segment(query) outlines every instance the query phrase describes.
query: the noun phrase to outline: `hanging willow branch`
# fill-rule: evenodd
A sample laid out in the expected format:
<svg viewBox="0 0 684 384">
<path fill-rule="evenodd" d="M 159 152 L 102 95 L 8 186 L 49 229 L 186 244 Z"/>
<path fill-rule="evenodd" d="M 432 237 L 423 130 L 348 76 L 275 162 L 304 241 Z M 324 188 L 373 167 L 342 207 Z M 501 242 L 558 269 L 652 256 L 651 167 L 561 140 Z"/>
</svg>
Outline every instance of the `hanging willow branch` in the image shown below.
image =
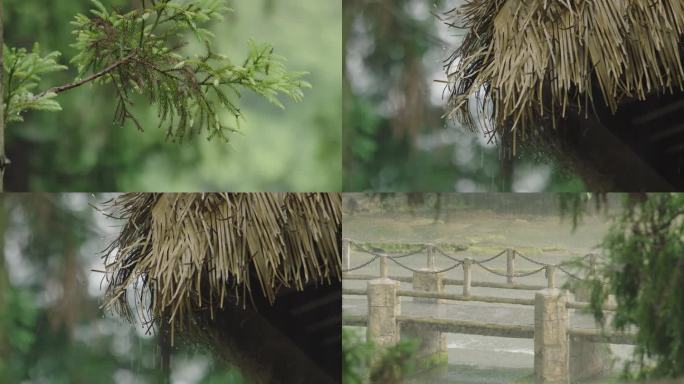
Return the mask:
<svg viewBox="0 0 684 384">
<path fill-rule="evenodd" d="M 449 115 L 471 129 L 484 126 L 481 121 L 491 119 L 494 125 L 483 129 L 490 135 L 510 130 L 518 140 L 537 133 L 541 120 L 550 119 L 553 125 L 570 111 L 587 117 L 595 102 L 604 102 L 614 114 L 622 101 L 628 98 L 643 100 L 650 94 L 684 90 L 684 73 L 680 48 L 684 27 L 684 3 L 680 0 L 564 0 L 560 1 L 534 0 L 469 0 L 458 10 L 451 11 L 454 18 L 461 17 L 468 33 L 462 45 L 451 56 L 446 67 L 450 82 Z"/>
<path fill-rule="evenodd" d="M 302 290 L 308 283 L 327 284 L 341 280 L 340 248 L 341 236 L 341 198 L 339 193 L 262 193 L 156 194 L 132 193 L 123 195 L 109 203 L 111 214 L 127 221 L 118 237 L 105 252 L 106 276 L 108 283 L 105 305 L 130 321 L 135 321 L 135 309 L 150 312 L 153 320 L 166 313 L 173 328 L 183 328 L 191 325 L 193 316 L 201 312 L 213 318 L 215 311 L 226 306 L 246 305 L 252 295 L 262 295 L 271 303 L 275 302 L 279 290 L 284 287 Z M 130 289 L 137 286 L 140 290 L 134 295 L 129 295 Z"/>
</svg>

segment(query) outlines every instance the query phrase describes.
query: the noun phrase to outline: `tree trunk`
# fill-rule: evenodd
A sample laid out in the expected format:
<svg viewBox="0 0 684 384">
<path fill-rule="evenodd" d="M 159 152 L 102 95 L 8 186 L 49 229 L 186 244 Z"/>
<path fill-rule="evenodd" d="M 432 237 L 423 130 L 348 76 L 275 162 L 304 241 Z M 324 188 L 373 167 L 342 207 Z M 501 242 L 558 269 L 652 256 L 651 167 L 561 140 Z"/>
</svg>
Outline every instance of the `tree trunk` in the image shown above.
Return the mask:
<svg viewBox="0 0 684 384">
<path fill-rule="evenodd" d="M 160 354 L 161 380 L 161 383 L 166 384 L 170 384 L 171 372 L 171 330 L 169 324 L 169 320 L 168 309 L 162 315 L 159 324 L 159 338 L 158 342 Z"/>
<path fill-rule="evenodd" d="M 507 130 L 501 135 L 500 162 L 500 175 L 501 183 L 499 187 L 499 192 L 512 192 L 514 165 L 514 153 L 513 147 L 514 143 L 513 138 L 514 133 Z"/>
<path fill-rule="evenodd" d="M 5 140 L 4 101 L 4 61 L 3 55 L 4 39 L 3 28 L 4 30 L 3 17 L 3 0 L 0 0 L 0 192 L 4 191 L 4 172 L 7 165 L 5 150 Z"/>
<path fill-rule="evenodd" d="M 9 315 L 7 313 L 9 297 L 9 290 L 10 286 L 9 281 L 9 274 L 6 266 L 4 250 L 5 250 L 5 231 L 6 217 L 4 200 L 5 201 L 5 195 L 0 195 L 0 320 Z M 4 329 L 0 328 L 0 361 L 7 361 L 8 355 L 10 353 L 8 339 Z M 0 375 L 0 381 L 4 378 Z"/>
</svg>

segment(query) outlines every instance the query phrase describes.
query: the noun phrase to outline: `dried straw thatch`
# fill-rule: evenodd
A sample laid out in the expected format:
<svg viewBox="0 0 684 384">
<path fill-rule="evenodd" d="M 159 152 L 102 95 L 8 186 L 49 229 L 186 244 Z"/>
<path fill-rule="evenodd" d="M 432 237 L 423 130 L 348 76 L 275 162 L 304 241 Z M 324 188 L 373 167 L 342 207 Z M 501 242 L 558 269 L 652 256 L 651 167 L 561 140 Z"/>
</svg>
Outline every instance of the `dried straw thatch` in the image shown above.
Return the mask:
<svg viewBox="0 0 684 384">
<path fill-rule="evenodd" d="M 175 328 L 187 326 L 199 312 L 210 318 L 225 305 L 246 305 L 254 294 L 262 295 L 271 303 L 276 299 L 279 289 L 286 287 L 301 290 L 308 284 L 327 284 L 340 281 L 341 275 L 340 251 L 341 211 L 341 195 L 334 193 L 258 193 L 158 194 L 131 193 L 122 195 L 109 203 L 112 215 L 127 220 L 117 239 L 106 250 L 105 257 L 108 286 L 105 305 L 130 320 L 134 319 L 134 308 L 149 308 L 154 320 L 164 317 Z M 143 285 L 136 295 L 129 295 L 131 287 Z"/>
<path fill-rule="evenodd" d="M 462 25 L 468 32 L 462 45 L 451 57 L 447 66 L 450 83 L 449 115 L 473 130 L 482 125 L 474 115 L 491 116 L 495 128 L 483 128 L 491 135 L 511 130 L 518 141 L 536 133 L 546 118 L 555 126 L 556 121 L 571 112 L 587 116 L 594 103 L 601 101 L 614 113 L 625 99 L 644 99 L 651 94 L 684 90 L 684 70 L 682 66 L 681 38 L 684 33 L 684 2 L 679 0 L 467 0 L 460 9 L 452 11 L 454 18 L 463 18 Z M 471 112 L 472 100 L 479 95 L 475 114 Z"/>
</svg>

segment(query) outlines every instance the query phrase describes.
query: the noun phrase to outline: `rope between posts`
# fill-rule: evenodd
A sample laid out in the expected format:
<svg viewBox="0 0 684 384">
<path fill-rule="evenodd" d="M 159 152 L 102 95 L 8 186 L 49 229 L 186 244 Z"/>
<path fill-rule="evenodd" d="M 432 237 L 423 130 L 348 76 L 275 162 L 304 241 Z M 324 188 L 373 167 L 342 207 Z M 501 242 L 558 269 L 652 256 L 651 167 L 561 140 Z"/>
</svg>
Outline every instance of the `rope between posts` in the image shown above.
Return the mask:
<svg viewBox="0 0 684 384">
<path fill-rule="evenodd" d="M 368 261 L 358 266 L 348 269 L 343 269 L 342 272 L 351 272 L 365 267 L 373 262 L 379 258 L 381 256 L 375 256 Z"/>
<path fill-rule="evenodd" d="M 563 268 L 564 265 L 571 265 L 577 261 L 575 260 L 568 262 L 563 262 L 554 265 L 550 264 L 545 264 L 532 259 L 523 254 L 516 250 L 514 252 L 520 256 L 524 259 L 534 264 L 542 266 L 542 269 L 549 266 L 556 268 L 570 277 L 577 280 L 584 280 L 584 279 L 569 271 Z M 578 259 L 582 261 L 587 259 L 592 256 L 592 254 L 588 254 Z"/>
<path fill-rule="evenodd" d="M 427 249 L 427 246 L 422 246 L 420 249 L 403 254 L 395 255 L 381 253 L 367 249 L 357 244 L 354 244 L 358 250 L 371 255 L 378 257 L 387 257 L 391 259 L 398 258 L 403 258 L 421 253 Z"/>
<path fill-rule="evenodd" d="M 555 265 L 556 266 L 558 267 L 568 265 L 573 266 L 571 265 L 576 265 L 579 263 L 583 262 L 588 259 L 592 256 L 592 254 L 589 254 L 570 260 L 563 261 Z"/>
<path fill-rule="evenodd" d="M 494 256 L 484 260 L 478 261 L 478 263 L 487 263 L 494 260 L 498 258 L 507 252 L 504 250 L 498 254 Z"/>
<path fill-rule="evenodd" d="M 516 250 L 513 251 L 517 254 L 517 255 L 521 257 L 525 260 L 534 264 L 545 267 L 550 265 L 551 264 L 547 264 L 536 261 L 525 255 Z"/>
<path fill-rule="evenodd" d="M 462 260 L 458 262 L 452 266 L 439 270 L 431 271 L 433 270 L 417 270 L 407 266 L 394 259 L 389 259 L 401 267 L 413 272 L 418 273 L 439 273 L 446 272 L 450 270 L 454 269 L 463 264 Z"/>
<path fill-rule="evenodd" d="M 464 260 L 458 259 L 448 254 L 439 247 L 432 246 L 432 249 L 443 256 L 455 262 L 455 264 L 449 267 L 440 270 L 430 271 L 413 269 L 395 259 L 403 258 L 421 253 L 429 247 L 423 244 L 419 249 L 403 254 L 393 255 L 381 253 L 371 250 L 353 242 L 349 242 L 359 250 L 373 256 L 370 260 L 356 267 L 344 270 L 341 272 L 351 272 L 363 268 L 372 263 L 380 257 L 385 257 L 391 260 L 396 264 L 405 269 L 414 272 L 440 273 L 449 271 L 463 265 Z M 510 275 L 507 273 L 502 273 L 487 267 L 483 264 L 493 261 L 506 253 L 506 249 L 490 258 L 478 261 L 472 260 L 473 263 L 478 265 L 486 271 L 499 276 L 506 277 L 526 277 L 537 273 L 549 267 L 554 267 L 573 279 L 580 280 L 585 280 L 575 274 L 562 267 L 573 264 L 577 261 L 563 262 L 556 264 L 546 264 L 533 259 L 513 248 L 513 252 L 525 260 L 541 267 L 533 271 L 521 273 L 514 273 Z M 578 259 L 583 261 L 593 256 L 593 253 L 589 253 Z"/>
<path fill-rule="evenodd" d="M 568 276 L 577 280 L 583 280 L 585 279 L 581 278 L 574 274 L 566 270 L 560 265 L 558 265 L 557 268 Z"/>
<path fill-rule="evenodd" d="M 512 276 L 517 277 L 526 277 L 537 273 L 543 270 L 545 270 L 545 267 L 541 267 L 538 269 L 530 272 L 524 273 L 516 273 Z"/>
<path fill-rule="evenodd" d="M 449 259 L 453 261 L 462 263 L 464 261 L 459 259 L 458 259 L 450 255 L 449 255 L 441 249 L 433 246 L 433 248 L 436 252 Z"/>
<path fill-rule="evenodd" d="M 495 270 L 489 268 L 485 266 L 481 263 L 476 261 L 472 261 L 476 264 L 485 270 L 493 274 L 503 277 L 526 277 L 537 273 L 545 269 L 547 267 L 541 267 L 538 269 L 530 272 L 518 273 L 509 274 L 507 273 L 502 273 Z"/>
</svg>

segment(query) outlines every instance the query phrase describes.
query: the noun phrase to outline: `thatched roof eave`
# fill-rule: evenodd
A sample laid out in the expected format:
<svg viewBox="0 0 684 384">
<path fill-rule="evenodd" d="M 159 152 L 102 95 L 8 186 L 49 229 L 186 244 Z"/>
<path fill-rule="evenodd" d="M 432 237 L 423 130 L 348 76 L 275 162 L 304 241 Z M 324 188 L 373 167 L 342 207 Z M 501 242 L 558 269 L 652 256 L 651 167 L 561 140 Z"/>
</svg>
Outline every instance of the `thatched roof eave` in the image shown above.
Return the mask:
<svg viewBox="0 0 684 384">
<path fill-rule="evenodd" d="M 104 254 L 108 283 L 105 305 L 133 322 L 136 311 L 145 323 L 165 317 L 173 327 L 182 327 L 193 323 L 193 318 L 199 312 L 211 318 L 225 306 L 248 306 L 252 295 L 260 295 L 273 304 L 282 286 L 300 290 L 312 284 L 332 284 L 341 280 L 340 244 L 341 240 L 341 197 L 339 193 L 240 193 L 162 194 L 128 193 L 110 202 L 108 211 L 126 221 L 123 229 Z M 136 295 L 129 289 L 142 284 Z M 142 292 L 151 293 L 149 304 Z M 150 318 L 146 318 L 149 309 Z"/>
<path fill-rule="evenodd" d="M 489 134 L 513 131 L 518 142 L 539 133 L 535 128 L 541 120 L 554 124 L 571 113 L 587 117 L 600 102 L 614 113 L 625 100 L 643 100 L 653 95 L 684 91 L 684 68 L 682 58 L 682 37 L 684 33 L 684 2 L 677 0 L 650 1 L 646 0 L 568 0 L 560 1 L 538 0 L 467 0 L 457 13 L 452 13 L 455 23 L 469 30 L 463 42 L 450 58 L 446 68 L 450 81 L 449 115 L 471 129 L 482 128 L 480 116 L 491 116 L 494 125 Z"/>
</svg>

